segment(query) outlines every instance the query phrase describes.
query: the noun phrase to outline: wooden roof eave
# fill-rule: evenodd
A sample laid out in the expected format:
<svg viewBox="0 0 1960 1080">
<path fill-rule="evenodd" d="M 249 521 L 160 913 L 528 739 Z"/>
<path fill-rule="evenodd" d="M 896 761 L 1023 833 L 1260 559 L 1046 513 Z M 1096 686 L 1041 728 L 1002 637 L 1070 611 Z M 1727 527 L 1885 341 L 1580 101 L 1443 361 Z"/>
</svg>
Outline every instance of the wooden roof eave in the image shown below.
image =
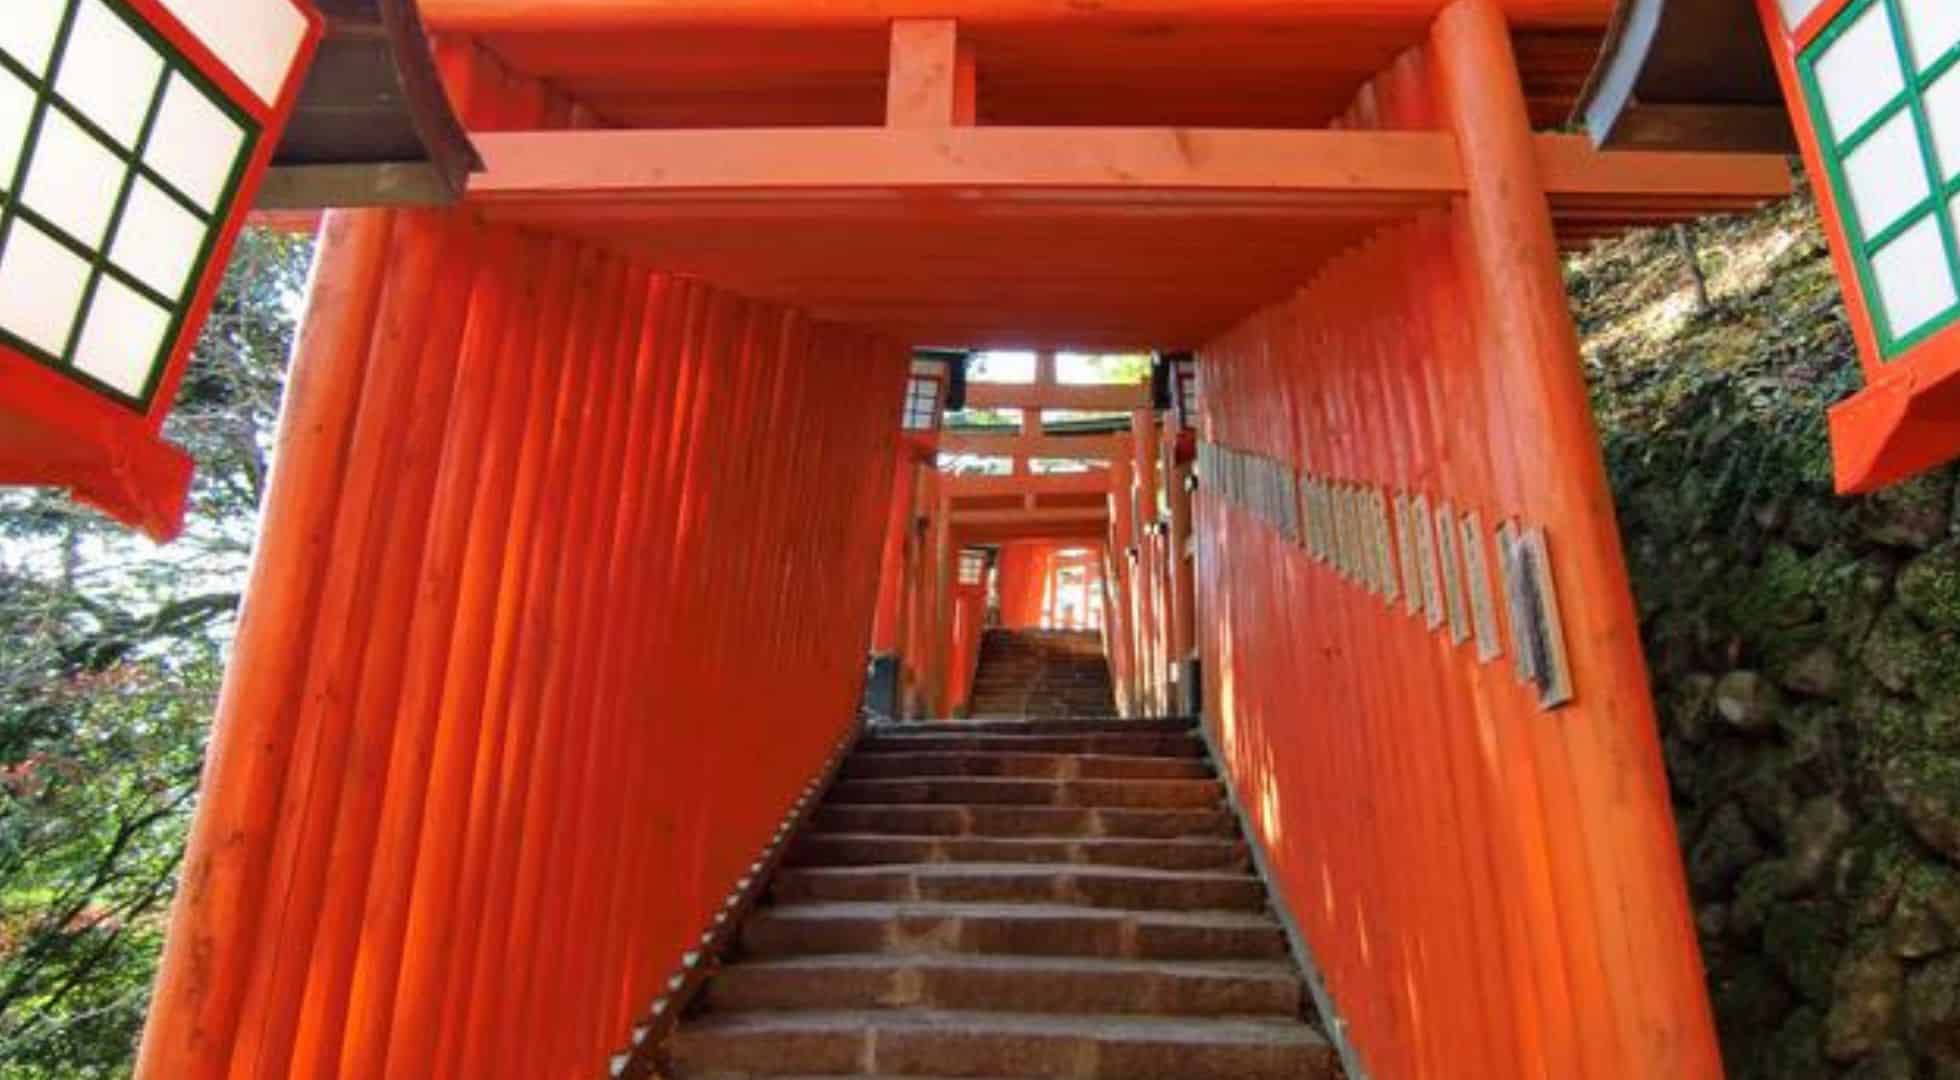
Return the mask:
<svg viewBox="0 0 1960 1080">
<path fill-rule="evenodd" d="M 484 165 L 449 102 L 415 0 L 318 0 L 330 26 L 257 201 L 261 210 L 314 210 L 328 207 L 446 205 L 462 198 L 470 174 Z"/>
<path fill-rule="evenodd" d="M 1740 153 L 1795 153 L 1796 143 L 1756 12 L 1751 0 L 1620 0 L 1596 65 L 1578 99 L 1572 120 L 1587 131 L 1596 146 L 1611 149 L 1653 149 Z"/>
</svg>

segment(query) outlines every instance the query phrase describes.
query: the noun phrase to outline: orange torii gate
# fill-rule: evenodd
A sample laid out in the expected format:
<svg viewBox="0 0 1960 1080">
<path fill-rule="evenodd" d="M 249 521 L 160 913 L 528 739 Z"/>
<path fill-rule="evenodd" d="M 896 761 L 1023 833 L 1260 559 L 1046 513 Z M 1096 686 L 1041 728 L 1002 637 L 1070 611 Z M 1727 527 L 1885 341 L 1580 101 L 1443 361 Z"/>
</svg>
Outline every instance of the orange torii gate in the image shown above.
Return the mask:
<svg viewBox="0 0 1960 1080">
<path fill-rule="evenodd" d="M 1121 709 L 1128 715 L 1158 715 L 1195 708 L 1195 700 L 1172 702 L 1172 686 L 1181 679 L 1171 655 L 1170 626 L 1189 623 L 1191 599 L 1171 588 L 1167 529 L 1154 529 L 1161 494 L 1188 520 L 1189 497 L 1182 484 L 1164 481 L 1178 466 L 1161 441 L 1154 395 L 1149 383 L 1073 384 L 1059 380 L 1057 354 L 1041 352 L 1030 383 L 973 383 L 965 393 L 967 408 L 1017 410 L 1021 425 L 1013 432 L 948 432 L 936 440 L 939 452 L 1007 464 L 1004 474 L 941 476 L 929 527 L 948 529 L 945 559 L 973 544 L 1036 538 L 1046 541 L 1049 554 L 1061 543 L 1094 543 L 1103 566 L 1094 576 Z M 943 653 L 927 641 L 923 656 L 949 658 L 953 668 L 924 676 L 926 685 L 959 688 L 970 683 L 972 650 Z M 1053 565 L 1045 566 L 1040 581 L 1028 578 L 1031 567 L 1017 559 L 1011 586 L 1006 558 L 1000 566 L 1003 594 L 1014 587 L 1024 609 L 1028 590 L 1052 584 Z M 1102 415 L 1088 424 L 1107 427 L 1115 417 L 1119 433 L 1059 433 L 1043 417 L 1055 413 Z M 930 698 L 939 714 L 957 713 L 964 695 L 954 691 Z M 930 631 L 940 637 L 963 633 L 963 618 L 943 611 L 953 622 Z M 1188 610 L 1173 613 L 1173 596 L 1180 598 Z"/>
<path fill-rule="evenodd" d="M 451 95 L 485 164 L 461 207 L 330 213 L 300 342 L 261 543 L 140 1065 L 143 1077 L 589 1077 L 648 1053 L 849 732 L 869 641 L 923 658 L 926 701 L 948 703 L 959 550 L 970 544 L 1079 537 L 1105 546 L 1111 649 L 1131 712 L 1169 710 L 1172 666 L 1202 654 L 1206 721 L 1302 947 L 1317 959 L 1348 1060 L 1380 1077 L 1708 1077 L 1720 1074 L 1612 511 L 1559 278 L 1560 245 L 1785 194 L 1788 172 L 1778 159 L 1601 153 L 1556 133 L 1609 15 L 1607 0 L 1111 0 L 1087 7 L 1044 0 L 421 0 Z M 1155 409 L 1135 406 L 1101 507 L 959 509 L 958 482 L 920 464 L 898 431 L 913 346 L 1194 350 L 1204 386 L 1201 414 L 1160 430 Z"/>
</svg>

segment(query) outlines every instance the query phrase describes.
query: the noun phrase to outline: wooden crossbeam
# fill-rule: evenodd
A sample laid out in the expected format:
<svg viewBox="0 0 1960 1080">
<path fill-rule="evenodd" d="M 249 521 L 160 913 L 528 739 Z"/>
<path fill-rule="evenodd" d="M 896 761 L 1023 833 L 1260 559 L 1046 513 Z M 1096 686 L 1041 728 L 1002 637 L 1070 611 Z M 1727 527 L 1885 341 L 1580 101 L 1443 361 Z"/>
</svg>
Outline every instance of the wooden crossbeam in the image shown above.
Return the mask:
<svg viewBox="0 0 1960 1080">
<path fill-rule="evenodd" d="M 966 406 L 971 409 L 1069 410 L 1080 411 L 1127 411 L 1150 405 L 1149 387 L 1145 384 L 1113 385 L 1007 384 L 974 382 L 967 385 Z"/>
<path fill-rule="evenodd" d="M 1125 457 L 1130 453 L 1130 439 L 1126 436 L 1069 436 L 1013 434 L 978 434 L 948 432 L 941 434 L 939 448 L 941 453 L 1007 457 L 1109 460 Z"/>
<path fill-rule="evenodd" d="M 1790 193 L 1792 180 L 1786 156 L 1767 154 L 1712 154 L 1677 152 L 1599 151 L 1585 136 L 1542 133 L 1535 136 L 1537 156 L 1543 182 L 1557 213 L 1562 205 L 1581 205 L 1591 201 L 1608 204 L 1639 200 L 1657 203 L 1670 199 L 1705 201 L 1716 195 L 1752 201 L 1779 198 Z"/>
<path fill-rule="evenodd" d="M 936 191 L 1023 200 L 1044 194 L 1076 203 L 1098 192 L 1122 196 L 1203 194 L 1231 206 L 1277 203 L 1340 208 L 1431 205 L 1464 188 L 1451 137 L 1435 133 L 1351 131 L 972 127 L 939 129 L 861 128 L 718 130 L 594 130 L 479 133 L 475 139 L 488 167 L 472 181 L 471 199 L 481 204 L 601 201 L 614 208 L 693 200 L 718 193 L 845 196 Z"/>
<path fill-rule="evenodd" d="M 1043 0 L 861 0 L 855 3 L 812 3 L 807 0 L 552 0 L 419 0 L 421 15 L 431 30 L 478 33 L 590 31 L 711 26 L 762 28 L 867 28 L 902 18 L 951 18 L 981 26 L 1075 22 L 1160 24 L 1198 18 L 1213 22 L 1296 23 L 1322 21 L 1428 22 L 1447 6 L 1447 0 L 1211 0 L 1200 6 L 1185 0 L 1100 0 L 1092 5 Z M 1612 12 L 1613 0 L 1500 0 L 1508 21 L 1521 27 L 1602 27 Z"/>
<path fill-rule="evenodd" d="M 1103 469 L 1084 473 L 1054 474 L 1028 474 L 1009 476 L 958 476 L 947 479 L 942 489 L 952 498 L 1095 494 L 1108 493 L 1112 475 Z"/>
<path fill-rule="evenodd" d="M 957 542 L 967 544 L 1001 544 L 1021 540 L 1063 541 L 1087 544 L 1097 543 L 1107 538 L 1108 522 L 1104 520 L 1067 523 L 1051 523 L 985 524 L 960 526 L 955 531 Z"/>
<path fill-rule="evenodd" d="M 1453 138 L 1442 133 L 1339 130 L 1084 129 L 955 127 L 714 130 L 593 130 L 478 133 L 475 138 L 488 169 L 471 180 L 470 199 L 478 204 L 531 207 L 598 204 L 609 219 L 709 205 L 720 214 L 734 201 L 770 195 L 775 215 L 834 211 L 830 200 L 856 204 L 860 213 L 918 213 L 919 207 L 874 197 L 942 192 L 971 212 L 980 200 L 1022 209 L 1065 206 L 1084 214 L 1111 202 L 1153 213 L 1212 210 L 1237 215 L 1261 208 L 1337 220 L 1435 204 L 1466 189 Z M 1538 159 L 1555 209 L 1619 211 L 1644 207 L 1666 210 L 1716 199 L 1759 201 L 1789 193 L 1788 164 L 1778 156 L 1594 151 L 1582 136 L 1538 135 Z"/>
<path fill-rule="evenodd" d="M 1053 509 L 976 510 L 956 511 L 951 515 L 951 524 L 956 528 L 995 526 L 1090 526 L 1107 523 L 1108 515 L 1105 510 L 1097 508 L 1059 508 Z"/>
</svg>

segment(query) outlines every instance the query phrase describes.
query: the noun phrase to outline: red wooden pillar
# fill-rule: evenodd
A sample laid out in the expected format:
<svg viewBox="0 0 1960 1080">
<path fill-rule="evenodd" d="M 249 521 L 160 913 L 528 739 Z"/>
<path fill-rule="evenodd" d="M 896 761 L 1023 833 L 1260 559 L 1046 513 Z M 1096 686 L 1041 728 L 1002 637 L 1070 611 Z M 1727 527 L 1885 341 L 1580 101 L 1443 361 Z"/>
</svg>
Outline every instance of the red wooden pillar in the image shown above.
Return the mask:
<svg viewBox="0 0 1960 1080">
<path fill-rule="evenodd" d="M 1523 91 L 1508 29 L 1493 0 L 1460 0 L 1437 20 L 1435 46 L 1449 126 L 1457 135 L 1469 189 L 1465 210 L 1490 335 L 1484 361 L 1498 370 L 1520 430 L 1536 430 L 1552 452 L 1522 455 L 1524 509 L 1553 524 L 1552 566 L 1561 581 L 1571 665 L 1589 680 L 1575 709 L 1551 722 L 1559 778 L 1578 793 L 1588 889 L 1568 893 L 1563 902 L 1584 905 L 1597 931 L 1602 996 L 1586 1004 L 1612 1015 L 1626 1075 L 1719 1076 L 1721 1069 L 1686 892 L 1630 585 L 1561 275 L 1549 204 L 1538 171 Z"/>
<path fill-rule="evenodd" d="M 1194 658 L 1196 649 L 1195 620 L 1196 616 L 1195 565 L 1189 555 L 1193 527 L 1192 496 L 1186 483 L 1191 469 L 1178 463 L 1175 452 L 1177 433 L 1172 429 L 1166 433 L 1165 480 L 1170 508 L 1168 565 L 1170 610 L 1168 632 L 1170 662 L 1179 667 L 1177 700 L 1171 704 L 1176 711 L 1187 714 L 1196 713 L 1201 704 L 1192 692 L 1187 664 Z"/>
<path fill-rule="evenodd" d="M 931 717 L 942 718 L 950 715 L 951 702 L 953 651 L 954 596 L 956 588 L 958 550 L 954 542 L 950 496 L 943 489 L 936 494 L 932 512 L 931 541 L 928 570 L 931 580 L 931 599 L 929 604 L 927 701 Z"/>
<path fill-rule="evenodd" d="M 886 484 L 847 485 L 810 505 L 809 475 L 857 475 L 893 460 L 905 351 L 560 241 L 479 225 L 464 214 L 330 215 L 296 360 L 262 540 L 212 748 L 207 782 L 139 1067 L 144 1077 L 596 1074 L 854 715 L 892 501 Z M 786 567 L 806 588 L 774 588 Z"/>
<path fill-rule="evenodd" d="M 1157 472 L 1158 434 L 1155 409 L 1148 407 L 1132 410 L 1130 438 L 1134 517 L 1131 526 L 1131 540 L 1138 553 L 1134 580 L 1139 698 L 1138 711 L 1149 716 L 1165 713 L 1161 692 L 1164 682 L 1158 635 L 1160 620 L 1156 583 L 1157 561 L 1151 531 L 1157 512 Z"/>
<path fill-rule="evenodd" d="M 920 467 L 910 446 L 902 444 L 895 464 L 890 513 L 882 552 L 880 589 L 870 651 L 878 656 L 892 656 L 900 651 L 903 602 L 905 588 L 905 553 L 913 517 L 913 503 L 916 478 Z"/>
<path fill-rule="evenodd" d="M 233 657 L 222 692 L 205 766 L 199 815 L 183 864 L 185 885 L 173 905 L 166 951 L 154 992 L 152 1012 L 173 1017 L 173 1024 L 146 1026 L 137 1069 L 150 1077 L 191 1077 L 220 1074 L 230 1053 L 249 968 L 211 965 L 208 958 L 246 950 L 267 905 L 269 859 L 294 744 L 301 737 L 295 720 L 301 699 L 286 673 L 304 667 L 321 598 L 317 569 L 331 554 L 338 491 L 349 446 L 349 427 L 366 374 L 367 346 L 380 305 L 395 219 L 389 212 L 329 213 L 322 227 L 307 309 L 302 319 L 282 413 L 275 469 L 268 485 L 267 504 L 282 511 L 264 518 Z"/>
</svg>

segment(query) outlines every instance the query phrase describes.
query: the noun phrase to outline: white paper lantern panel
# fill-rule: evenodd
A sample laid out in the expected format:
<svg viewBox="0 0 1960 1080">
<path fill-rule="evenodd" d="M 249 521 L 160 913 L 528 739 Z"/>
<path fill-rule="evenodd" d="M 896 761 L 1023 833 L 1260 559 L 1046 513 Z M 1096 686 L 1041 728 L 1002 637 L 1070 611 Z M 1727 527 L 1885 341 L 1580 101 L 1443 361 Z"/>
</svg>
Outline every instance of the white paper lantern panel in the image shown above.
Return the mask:
<svg viewBox="0 0 1960 1080">
<path fill-rule="evenodd" d="M 1814 63 L 1814 73 L 1834 139 L 1826 142 L 1842 142 L 1879 114 L 1886 105 L 1896 99 L 1905 89 L 1896 43 L 1884 1 L 1868 5 L 1836 39 L 1829 44 Z"/>
<path fill-rule="evenodd" d="M 101 247 L 129 166 L 111 149 L 59 110 L 51 109 L 46 112 L 39 134 L 31 149 L 31 159 L 21 197 L 22 205 L 36 212 L 76 240 L 92 248 Z"/>
<path fill-rule="evenodd" d="M 165 65 L 157 49 L 120 16 L 110 11 L 101 0 L 80 0 L 53 87 L 58 95 L 127 151 L 135 149 Z"/>
<path fill-rule="evenodd" d="M 1940 164 L 1940 176 L 1946 181 L 1960 175 L 1960 68 L 1954 68 L 1943 75 L 1925 91 L 1922 101 L 1932 134 L 1936 157 Z"/>
<path fill-rule="evenodd" d="M 1843 159 L 1843 171 L 1860 228 L 1868 240 L 1878 235 L 1932 195 L 1913 117 L 1909 110 L 1901 110 Z"/>
<path fill-rule="evenodd" d="M 60 357 L 65 350 L 90 278 L 90 267 L 86 260 L 29 222 L 15 218 L 8 232 L 4 248 L 0 248 L 0 329 L 48 356 Z"/>
<path fill-rule="evenodd" d="M 1892 339 L 1906 338 L 1950 310 L 1958 299 L 1953 276 L 1941 234 L 1938 214 L 1927 216 L 1871 258 L 1872 271 Z"/>
<path fill-rule="evenodd" d="M 288 0 L 160 0 L 162 4 L 268 106 L 275 104 L 308 34 L 310 24 L 301 10 Z"/>
<path fill-rule="evenodd" d="M 175 303 L 184 298 L 195 264 L 209 237 L 212 228 L 147 178 L 137 179 L 108 253 L 112 263 Z"/>
<path fill-rule="evenodd" d="M 52 58 L 53 49 L 66 8 L 66 0 L 5 0 L 5 17 L 0 19 L 0 50 L 37 78 L 45 75 Z"/>
<path fill-rule="evenodd" d="M 74 367 L 132 399 L 145 396 L 154 373 L 163 366 L 165 342 L 173 319 L 171 313 L 110 276 L 100 281 L 74 354 Z"/>
<path fill-rule="evenodd" d="M 11 190 L 18 167 L 24 155 L 24 149 L 36 102 L 35 91 L 9 71 L 0 68 L 0 194 Z"/>
<path fill-rule="evenodd" d="M 247 137 L 244 128 L 192 81 L 174 72 L 164 91 L 155 126 L 143 157 L 145 164 L 208 212 L 216 210 L 240 167 Z"/>
<path fill-rule="evenodd" d="M 1960 45 L 1960 4 L 1952 0 L 1898 0 L 1906 25 L 1906 33 L 1916 65 L 1921 72 L 1930 68 L 1952 49 Z"/>
</svg>

